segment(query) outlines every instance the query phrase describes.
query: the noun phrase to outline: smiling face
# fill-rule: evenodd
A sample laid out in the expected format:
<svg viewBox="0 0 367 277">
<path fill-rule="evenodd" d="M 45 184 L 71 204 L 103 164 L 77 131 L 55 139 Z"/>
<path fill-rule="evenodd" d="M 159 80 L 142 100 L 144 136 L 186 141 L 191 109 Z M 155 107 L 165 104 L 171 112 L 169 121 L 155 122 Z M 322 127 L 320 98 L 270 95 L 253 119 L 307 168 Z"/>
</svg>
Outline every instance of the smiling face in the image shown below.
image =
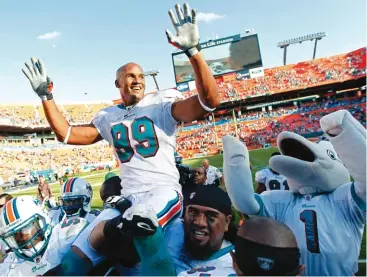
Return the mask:
<svg viewBox="0 0 367 277">
<path fill-rule="evenodd" d="M 215 209 L 203 206 L 195 205 L 189 205 L 186 209 L 184 220 L 185 238 L 185 246 L 190 255 L 197 259 L 205 259 L 221 248 L 224 234 L 227 230 L 232 216 L 227 216 Z"/>
<path fill-rule="evenodd" d="M 143 71 L 141 67 L 134 63 L 128 63 L 118 69 L 116 73 L 116 77 L 115 86 L 119 89 L 121 97 L 125 105 L 128 106 L 133 105 L 137 103 L 144 97 L 145 85 L 145 76 Z"/>
</svg>

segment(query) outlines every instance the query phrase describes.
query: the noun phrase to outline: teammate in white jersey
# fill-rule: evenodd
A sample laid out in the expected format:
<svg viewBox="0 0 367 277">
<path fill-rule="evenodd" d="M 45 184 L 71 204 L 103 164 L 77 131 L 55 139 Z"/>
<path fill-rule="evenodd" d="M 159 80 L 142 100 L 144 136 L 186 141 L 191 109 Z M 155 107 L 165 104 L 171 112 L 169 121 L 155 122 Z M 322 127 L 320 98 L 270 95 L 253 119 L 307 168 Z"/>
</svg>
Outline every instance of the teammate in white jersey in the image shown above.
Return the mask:
<svg viewBox="0 0 367 277">
<path fill-rule="evenodd" d="M 53 227 L 52 226 L 48 217 L 42 210 L 41 206 L 30 196 L 20 196 L 9 201 L 1 212 L 0 217 L 0 237 L 7 245 L 11 251 L 0 265 L 0 276 L 39 276 L 48 273 L 58 273 L 58 267 L 64 254 L 70 249 L 71 245 L 79 233 L 87 226 L 88 222 L 82 218 L 74 218 L 63 222 Z"/>
<path fill-rule="evenodd" d="M 181 207 L 179 177 L 174 160 L 176 126 L 178 122 L 191 122 L 202 118 L 206 113 L 211 112 L 220 104 L 220 98 L 214 78 L 200 49 L 196 10 L 192 11 L 186 3 L 183 11 L 180 6 L 176 4 L 177 18 L 171 9 L 169 14 L 177 34 L 176 37 L 166 30 L 168 41 L 187 55 L 195 74 L 195 80 L 198 94 L 182 101 L 178 101 L 178 92 L 173 90 L 164 91 L 153 94 L 144 94 L 145 88 L 145 77 L 142 68 L 134 63 L 128 63 L 119 68 L 116 73 L 115 86 L 119 89 L 123 105 L 110 107 L 97 114 L 91 123 L 81 126 L 71 126 L 60 112 L 53 99 L 52 91 L 53 83 L 47 74 L 42 61 L 32 58 L 32 64 L 27 63 L 23 71 L 30 82 L 33 89 L 41 99 L 48 122 L 55 133 L 59 141 L 69 144 L 86 145 L 105 139 L 113 146 L 119 159 L 121 176 L 122 194 L 135 204 L 145 201 L 154 208 L 163 227 L 173 219 L 180 214 Z"/>
<path fill-rule="evenodd" d="M 249 214 L 256 214 L 271 217 L 288 225 L 295 235 L 301 252 L 301 261 L 305 266 L 305 275 L 321 276 L 326 275 L 338 275 L 351 276 L 358 272 L 358 260 L 366 214 L 366 130 L 349 112 L 342 110 L 323 117 L 320 122 L 322 128 L 329 138 L 330 142 L 323 141 L 316 144 L 294 133 L 284 132 L 279 135 L 277 140 L 278 146 L 282 155 L 270 158 L 270 166 L 287 177 L 290 191 L 273 191 L 265 192 L 260 195 L 253 194 L 253 189 L 247 148 L 235 138 L 228 136 L 223 139 L 224 151 L 224 168 L 228 192 L 236 208 L 242 212 Z M 350 182 L 350 175 L 354 178 L 354 182 Z"/>
<path fill-rule="evenodd" d="M 61 187 L 60 192 L 59 203 L 60 205 L 56 207 L 51 209 L 48 213 L 48 217 L 49 216 L 53 225 L 55 225 L 65 219 L 69 219 L 73 217 L 81 217 L 86 219 L 89 223 L 95 219 L 99 215 L 100 211 L 96 209 L 91 210 L 91 203 L 93 196 L 93 190 L 91 186 L 87 181 L 82 178 L 70 178 L 65 181 Z"/>
<path fill-rule="evenodd" d="M 282 175 L 271 168 L 266 168 L 260 170 L 256 172 L 255 177 L 255 181 L 257 182 L 257 186 L 255 192 L 259 194 L 260 194 L 264 191 L 275 190 L 289 190 L 288 184 L 285 176 Z M 271 154 L 271 157 L 281 154 L 279 152 L 275 152 Z"/>
</svg>

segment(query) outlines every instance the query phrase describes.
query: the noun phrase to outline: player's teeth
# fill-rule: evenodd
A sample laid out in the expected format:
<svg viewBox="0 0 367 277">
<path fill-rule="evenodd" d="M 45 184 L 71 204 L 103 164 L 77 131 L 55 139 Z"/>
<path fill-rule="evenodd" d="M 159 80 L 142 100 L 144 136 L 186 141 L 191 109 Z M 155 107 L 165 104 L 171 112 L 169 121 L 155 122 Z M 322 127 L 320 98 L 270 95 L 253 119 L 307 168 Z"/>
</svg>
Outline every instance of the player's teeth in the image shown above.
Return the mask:
<svg viewBox="0 0 367 277">
<path fill-rule="evenodd" d="M 203 232 L 195 231 L 195 234 L 200 236 L 204 236 L 206 234 Z"/>
</svg>

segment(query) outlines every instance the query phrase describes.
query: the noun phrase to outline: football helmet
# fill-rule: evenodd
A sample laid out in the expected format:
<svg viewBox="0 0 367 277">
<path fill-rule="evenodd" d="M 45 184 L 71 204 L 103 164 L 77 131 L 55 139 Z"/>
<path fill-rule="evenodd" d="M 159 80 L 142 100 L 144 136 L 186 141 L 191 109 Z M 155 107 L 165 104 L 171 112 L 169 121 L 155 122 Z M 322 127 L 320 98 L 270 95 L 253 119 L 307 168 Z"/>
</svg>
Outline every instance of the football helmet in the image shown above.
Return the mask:
<svg viewBox="0 0 367 277">
<path fill-rule="evenodd" d="M 85 180 L 81 178 L 70 178 L 64 182 L 61 188 L 61 195 L 59 198 L 59 204 L 62 209 L 65 213 L 66 217 L 70 217 L 77 216 L 84 217 L 86 213 L 90 211 L 91 206 L 91 202 L 93 195 L 93 191 L 91 185 Z"/>
<path fill-rule="evenodd" d="M 0 239 L 4 241 L 12 252 L 13 251 L 20 258 L 31 261 L 37 261 L 47 248 L 48 242 L 52 232 L 52 228 L 47 214 L 43 212 L 42 208 L 32 196 L 20 196 L 15 198 L 14 198 L 5 204 L 4 208 L 0 213 Z"/>
</svg>

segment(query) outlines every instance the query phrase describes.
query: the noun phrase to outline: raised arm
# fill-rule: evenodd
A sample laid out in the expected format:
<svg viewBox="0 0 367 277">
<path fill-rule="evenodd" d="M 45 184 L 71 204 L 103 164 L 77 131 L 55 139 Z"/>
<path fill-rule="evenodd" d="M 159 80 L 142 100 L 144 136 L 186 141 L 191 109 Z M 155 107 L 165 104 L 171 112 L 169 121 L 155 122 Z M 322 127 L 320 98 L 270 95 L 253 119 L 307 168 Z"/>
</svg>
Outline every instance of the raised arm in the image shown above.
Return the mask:
<svg viewBox="0 0 367 277">
<path fill-rule="evenodd" d="M 196 16 L 197 14 L 196 10 L 190 10 L 189 5 L 185 3 L 183 12 L 179 4 L 175 5 L 177 17 L 174 14 L 172 10 L 169 10 L 169 14 L 177 34 L 175 37 L 169 30 L 166 30 L 166 34 L 169 42 L 170 43 L 177 48 L 183 50 L 188 57 L 195 73 L 195 80 L 198 94 L 182 101 L 175 102 L 172 106 L 172 115 L 177 121 L 190 122 L 202 118 L 206 113 L 211 112 L 220 104 L 220 99 L 214 77 L 205 60 L 204 56 L 200 52 L 199 39 L 199 35 Z"/>
<path fill-rule="evenodd" d="M 366 201 L 366 128 L 361 124 L 346 110 L 339 110 L 321 118 L 320 123 L 321 127 L 333 145 L 338 155 L 350 173 L 354 180 L 354 184 L 353 188 L 356 193 L 352 193 L 355 201 L 365 209 Z M 356 195 L 359 199 L 355 198 Z"/>
<path fill-rule="evenodd" d="M 42 61 L 38 59 L 32 58 L 31 63 L 27 62 L 25 63 L 26 67 L 22 71 L 29 80 L 33 89 L 41 99 L 45 114 L 48 121 L 58 140 L 58 141 L 75 145 L 88 145 L 100 141 L 102 138 L 98 131 L 92 123 L 78 126 L 71 126 L 58 109 L 52 95 L 53 83 L 47 74 L 46 70 Z"/>
</svg>

